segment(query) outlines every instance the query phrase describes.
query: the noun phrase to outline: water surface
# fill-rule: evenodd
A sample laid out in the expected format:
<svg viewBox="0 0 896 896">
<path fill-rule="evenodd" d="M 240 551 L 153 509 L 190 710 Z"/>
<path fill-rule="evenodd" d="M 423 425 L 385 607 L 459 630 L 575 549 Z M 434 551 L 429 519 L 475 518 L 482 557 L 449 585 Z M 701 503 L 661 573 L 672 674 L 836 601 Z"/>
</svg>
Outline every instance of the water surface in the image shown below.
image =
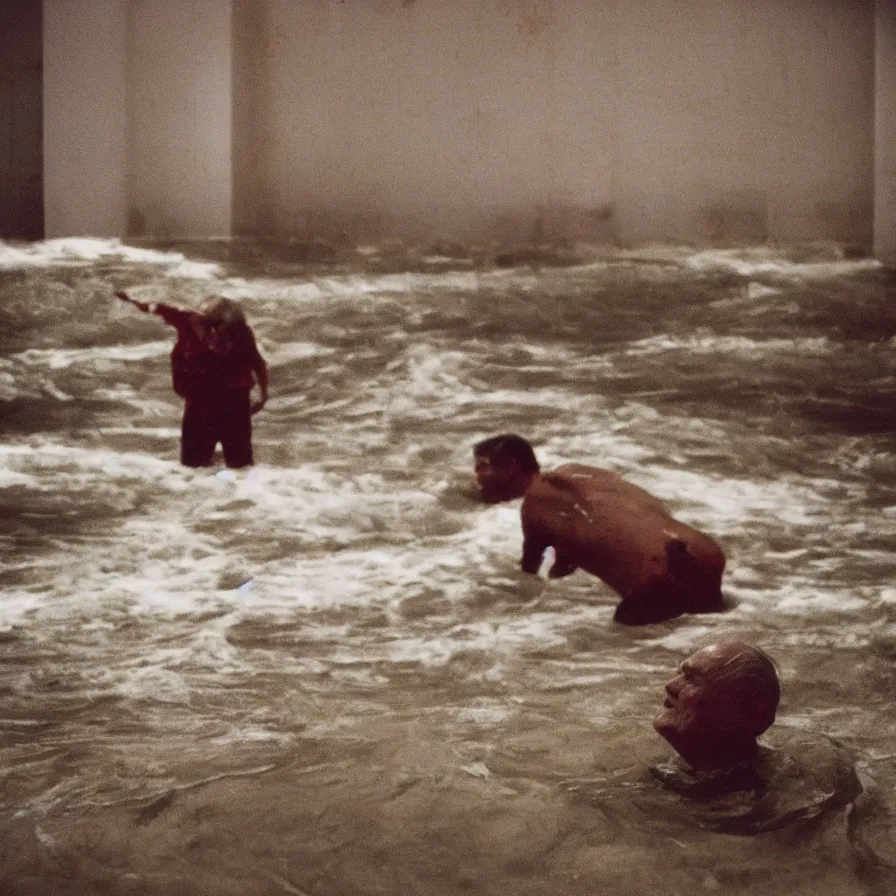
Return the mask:
<svg viewBox="0 0 896 896">
<path fill-rule="evenodd" d="M 191 893 L 514 893 L 673 892 L 888 892 L 896 776 L 892 703 L 896 649 L 896 275 L 871 260 L 845 260 L 831 247 L 704 252 L 674 247 L 586 255 L 559 265 L 498 266 L 474 251 L 455 257 L 376 247 L 312 261 L 227 244 L 166 250 L 93 239 L 0 246 L 0 557 L 0 767 L 6 848 L 0 880 L 13 893 Z M 733 839 L 639 812 L 625 783 L 669 751 L 650 726 L 674 666 L 697 645 L 729 635 L 754 640 L 780 663 L 784 694 L 777 724 L 837 737 L 853 754 L 864 781 L 883 801 L 858 841 L 825 829 L 797 846 L 787 833 Z M 519 573 L 519 502 L 489 507 L 475 501 L 470 450 L 479 439 L 513 430 L 532 440 L 544 468 L 571 460 L 613 469 L 665 500 L 676 515 L 719 539 L 729 558 L 724 589 L 734 609 L 631 630 L 611 622 L 617 596 L 583 572 L 553 582 Z M 189 471 L 177 464 L 180 405 L 169 384 L 172 330 L 110 298 L 116 288 L 140 298 L 193 306 L 212 292 L 240 300 L 271 366 L 271 401 L 255 421 L 256 468 Z M 604 798 L 583 802 L 574 795 L 597 781 Z"/>
</svg>

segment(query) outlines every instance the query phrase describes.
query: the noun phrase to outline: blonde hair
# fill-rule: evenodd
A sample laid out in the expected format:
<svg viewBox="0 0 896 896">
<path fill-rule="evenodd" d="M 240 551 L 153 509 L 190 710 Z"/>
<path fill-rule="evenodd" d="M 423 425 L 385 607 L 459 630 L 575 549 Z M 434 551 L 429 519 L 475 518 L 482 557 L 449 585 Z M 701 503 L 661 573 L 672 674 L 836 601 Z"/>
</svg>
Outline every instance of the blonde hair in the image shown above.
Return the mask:
<svg viewBox="0 0 896 896">
<path fill-rule="evenodd" d="M 224 323 L 229 325 L 246 323 L 245 315 L 241 307 L 234 300 L 217 296 L 213 296 L 204 300 L 200 306 L 199 310 L 203 315 L 216 322 Z"/>
</svg>

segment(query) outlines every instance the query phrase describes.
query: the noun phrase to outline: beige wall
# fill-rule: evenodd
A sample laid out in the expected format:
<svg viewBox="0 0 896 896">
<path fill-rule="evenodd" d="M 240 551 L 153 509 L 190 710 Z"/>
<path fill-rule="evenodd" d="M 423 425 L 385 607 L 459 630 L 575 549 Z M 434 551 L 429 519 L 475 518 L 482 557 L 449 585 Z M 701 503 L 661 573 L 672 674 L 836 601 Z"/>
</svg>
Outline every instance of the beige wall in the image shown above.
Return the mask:
<svg viewBox="0 0 896 896">
<path fill-rule="evenodd" d="M 255 104 L 254 161 L 237 167 L 238 181 L 252 171 L 260 185 L 236 219 L 260 221 L 289 232 L 414 230 L 445 236 L 470 230 L 589 238 L 616 237 L 625 242 L 662 239 L 718 242 L 826 238 L 870 244 L 873 183 L 873 0 L 680 0 L 603 0 L 315 0 L 259 0 L 251 4 L 256 45 L 243 50 L 238 79 L 250 68 L 257 95 L 271 100 Z"/>
<path fill-rule="evenodd" d="M 126 163 L 125 140 L 126 108 L 125 73 L 125 6 L 118 0 L 48 0 L 44 5 L 44 173 L 46 232 L 48 236 L 88 235 L 119 236 L 125 232 L 125 179 Z"/>
<path fill-rule="evenodd" d="M 44 175 L 47 237 L 78 234 L 106 236 L 206 237 L 231 235 L 231 5 L 229 0 L 44 0 Z"/>
<path fill-rule="evenodd" d="M 263 185 L 256 197 L 275 226 L 284 230 L 342 228 L 353 234 L 390 229 L 449 235 L 487 226 L 532 229 L 537 216 L 558 202 L 573 205 L 603 233 L 605 211 L 612 198 L 613 92 L 609 85 L 616 11 L 612 4 L 589 3 L 521 4 L 488 0 L 394 2 L 262 0 L 254 5 L 258 36 L 250 76 L 264 81 L 255 89 L 274 101 L 257 105 L 255 168 Z M 596 42 L 581 40 L 582 30 L 597 36 Z M 247 173 L 237 168 L 238 181 Z"/>
<path fill-rule="evenodd" d="M 753 0 L 749 3 L 699 0 L 670 4 L 662 0 L 643 0 L 623 6 L 627 11 L 620 30 L 619 195 L 624 233 L 633 239 L 677 238 L 719 241 L 795 240 L 826 238 L 869 244 L 872 189 L 873 25 L 870 4 L 855 0 Z"/>
<path fill-rule="evenodd" d="M 127 7 L 127 164 L 128 230 L 129 234 L 187 238 L 229 236 L 231 229 L 231 0 L 129 0 Z"/>
<path fill-rule="evenodd" d="M 630 244 L 655 240 L 718 243 L 828 239 L 868 246 L 877 220 L 878 240 L 891 239 L 894 182 L 892 0 L 543 0 L 45 0 L 47 234 L 93 232 L 180 238 L 250 233 L 355 239 L 384 237 L 610 240 Z"/>
</svg>

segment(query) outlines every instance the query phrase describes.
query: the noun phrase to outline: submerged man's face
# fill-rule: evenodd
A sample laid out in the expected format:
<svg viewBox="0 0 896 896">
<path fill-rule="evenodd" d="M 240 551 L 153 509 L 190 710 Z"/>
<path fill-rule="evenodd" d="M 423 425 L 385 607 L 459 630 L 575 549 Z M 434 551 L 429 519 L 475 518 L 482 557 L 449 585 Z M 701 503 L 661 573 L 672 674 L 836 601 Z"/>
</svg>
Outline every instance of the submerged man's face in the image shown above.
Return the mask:
<svg viewBox="0 0 896 896">
<path fill-rule="evenodd" d="M 681 663 L 675 676 L 665 686 L 666 695 L 662 709 L 652 722 L 655 730 L 686 758 L 715 753 L 733 736 L 740 737 L 746 726 L 740 712 L 741 703 L 733 692 L 729 679 L 724 674 L 726 665 L 733 659 L 736 648 L 722 644 L 701 649 Z"/>
</svg>

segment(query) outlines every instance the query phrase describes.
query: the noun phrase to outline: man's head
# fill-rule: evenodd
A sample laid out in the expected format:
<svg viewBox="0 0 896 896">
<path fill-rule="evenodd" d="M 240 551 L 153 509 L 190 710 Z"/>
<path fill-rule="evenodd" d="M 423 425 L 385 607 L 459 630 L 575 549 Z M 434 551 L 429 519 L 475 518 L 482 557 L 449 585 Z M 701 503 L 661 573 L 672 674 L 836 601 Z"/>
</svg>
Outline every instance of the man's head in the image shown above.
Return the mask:
<svg viewBox="0 0 896 896">
<path fill-rule="evenodd" d="M 696 768 L 718 768 L 750 760 L 757 754 L 756 738 L 773 724 L 780 695 L 780 686 L 775 664 L 763 651 L 742 641 L 725 641 L 702 648 L 680 663 L 676 676 L 666 684 L 666 697 L 663 708 L 653 721 L 654 729 L 668 741 L 685 760 Z"/>
<path fill-rule="evenodd" d="M 246 319 L 243 311 L 239 304 L 233 300 L 223 297 L 213 296 L 204 300 L 200 306 L 199 312 L 214 324 L 221 324 L 230 325 L 246 323 Z"/>
<path fill-rule="evenodd" d="M 523 495 L 534 477 L 539 471 L 539 465 L 531 445 L 523 437 L 513 434 L 505 434 L 487 439 L 475 445 L 473 450 L 475 471 L 482 498 L 488 503 L 496 503 L 515 499 Z"/>
</svg>

